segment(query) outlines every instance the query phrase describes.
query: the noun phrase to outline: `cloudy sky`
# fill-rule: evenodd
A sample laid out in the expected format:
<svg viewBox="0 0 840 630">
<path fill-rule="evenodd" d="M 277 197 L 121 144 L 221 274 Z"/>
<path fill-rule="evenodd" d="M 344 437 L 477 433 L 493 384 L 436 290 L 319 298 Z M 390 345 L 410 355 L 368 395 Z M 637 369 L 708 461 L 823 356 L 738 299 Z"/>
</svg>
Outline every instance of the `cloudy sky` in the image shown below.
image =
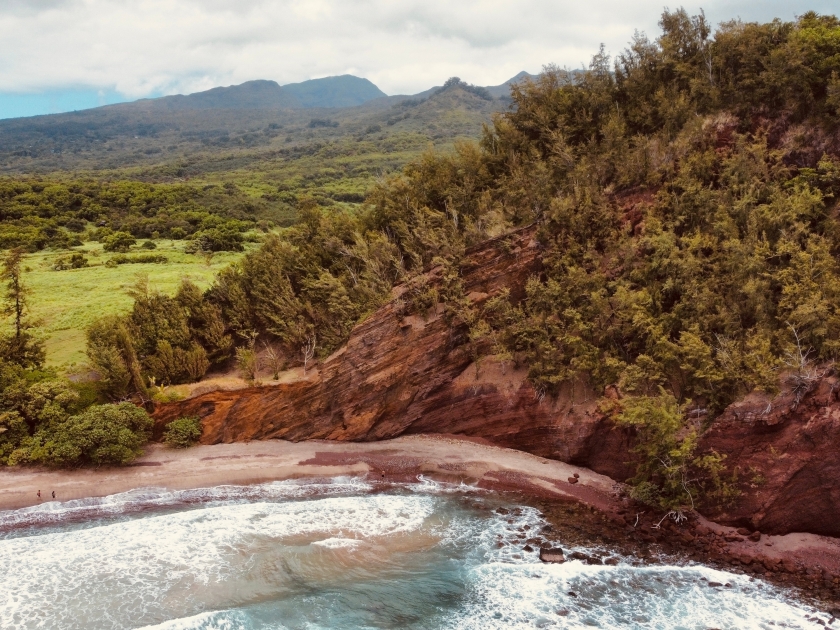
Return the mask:
<svg viewBox="0 0 840 630">
<path fill-rule="evenodd" d="M 602 41 L 611 53 L 621 52 L 637 28 L 655 37 L 662 0 L 623 0 L 379 0 L 0 0 L 0 118 L 65 111 L 143 97 L 190 92 L 257 79 L 272 79 L 281 84 L 346 73 L 368 78 L 389 94 L 414 94 L 455 75 L 478 85 L 498 85 L 522 70 L 537 72 L 547 62 L 576 68 L 587 62 Z M 712 24 L 735 18 L 764 21 L 779 17 L 788 21 L 810 9 L 823 13 L 838 12 L 836 0 L 814 0 L 807 4 L 798 0 L 713 0 L 702 5 Z M 696 13 L 701 5 L 685 5 L 688 12 Z"/>
</svg>

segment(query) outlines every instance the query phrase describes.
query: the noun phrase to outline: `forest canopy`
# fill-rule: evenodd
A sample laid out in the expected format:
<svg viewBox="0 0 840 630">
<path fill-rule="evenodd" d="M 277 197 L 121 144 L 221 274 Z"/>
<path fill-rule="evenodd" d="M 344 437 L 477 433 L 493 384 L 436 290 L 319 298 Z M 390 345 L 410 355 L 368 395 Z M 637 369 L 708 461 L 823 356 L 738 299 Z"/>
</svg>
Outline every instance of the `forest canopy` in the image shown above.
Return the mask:
<svg viewBox="0 0 840 630">
<path fill-rule="evenodd" d="M 342 345 L 354 325 L 386 299 L 394 283 L 411 282 L 411 309 L 431 300 L 457 299 L 457 282 L 445 289 L 422 287 L 421 272 L 442 263 L 455 271 L 466 246 L 537 221 L 546 271 L 529 282 L 524 303 L 495 300 L 478 318 L 494 332 L 498 347 L 528 365 L 534 386 L 550 394 L 565 380 L 585 377 L 597 386 L 617 383 L 628 393 L 655 395 L 664 387 L 679 401 L 693 400 L 716 411 L 753 387 L 774 388 L 775 374 L 798 344 L 814 359 L 831 360 L 839 351 L 837 194 L 840 190 L 840 77 L 840 24 L 836 18 L 807 13 L 795 22 L 723 23 L 714 34 L 705 17 L 680 10 L 662 14 L 662 35 L 654 42 L 637 33 L 628 49 L 611 61 L 601 49 L 584 72 L 547 67 L 537 80 L 513 86 L 511 110 L 496 117 L 478 146 L 464 142 L 452 154 L 428 154 L 373 189 L 362 211 L 328 210 L 302 200 L 298 224 L 273 237 L 228 270 L 203 294 L 186 284 L 177 297 L 142 296 L 129 317 L 100 324 L 91 338 L 92 358 L 97 362 L 97 341 L 108 337 L 102 326 L 124 326 L 142 373 L 163 383 L 194 379 L 203 361 L 190 373 L 181 353 L 206 354 L 208 366 L 231 358 L 234 346 L 261 340 L 281 346 L 292 364 L 307 341 L 314 339 L 322 356 Z M 149 326 L 138 322 L 148 317 L 167 321 Z M 168 369 L 169 356 L 182 370 Z"/>
<path fill-rule="evenodd" d="M 264 200 L 250 197 L 232 183 L 222 186 L 210 185 L 200 188 L 182 184 L 154 184 L 132 181 L 101 182 L 93 181 L 64 181 L 52 179 L 22 179 L 0 178 L 0 249 L 22 248 L 31 252 L 49 247 L 59 249 L 81 245 L 83 239 L 100 241 L 107 244 L 114 234 L 127 234 L 136 238 L 153 238 L 190 239 L 208 251 L 241 250 L 242 234 L 258 227 L 266 229 L 274 225 L 275 213 Z"/>
</svg>

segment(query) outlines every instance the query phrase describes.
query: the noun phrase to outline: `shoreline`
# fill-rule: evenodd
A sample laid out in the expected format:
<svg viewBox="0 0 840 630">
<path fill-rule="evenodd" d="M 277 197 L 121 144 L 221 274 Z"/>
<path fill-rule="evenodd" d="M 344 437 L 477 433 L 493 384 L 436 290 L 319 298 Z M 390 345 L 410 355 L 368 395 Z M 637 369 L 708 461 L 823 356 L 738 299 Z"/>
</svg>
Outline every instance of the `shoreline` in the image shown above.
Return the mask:
<svg viewBox="0 0 840 630">
<path fill-rule="evenodd" d="M 150 445 L 145 454 L 129 466 L 98 469 L 58 470 L 30 467 L 0 469 L 0 511 L 21 509 L 49 502 L 53 490 L 58 502 L 107 496 L 145 487 L 184 490 L 225 485 L 246 485 L 302 478 L 325 478 L 350 475 L 367 476 L 394 481 L 414 480 L 421 474 L 457 479 L 488 489 L 525 491 L 530 494 L 590 504 L 605 512 L 614 513 L 621 509 L 613 480 L 586 469 L 473 440 L 444 436 L 417 435 L 369 443 L 313 440 L 302 442 L 275 440 L 196 446 L 186 449 L 171 449 L 158 444 Z"/>
<path fill-rule="evenodd" d="M 295 479 L 353 476 L 388 483 L 417 481 L 418 475 L 445 482 L 463 482 L 484 490 L 520 493 L 537 502 L 558 533 L 580 530 L 646 559 L 661 554 L 674 555 L 738 573 L 752 574 L 784 587 L 801 589 L 803 596 L 817 600 L 833 615 L 840 618 L 840 539 L 804 533 L 770 536 L 717 524 L 698 515 L 679 526 L 667 518 L 657 527 L 661 514 L 634 508 L 621 494 L 621 484 L 587 469 L 489 444 L 483 440 L 444 435 L 414 435 L 376 442 L 305 441 L 296 443 L 277 440 L 197 446 L 177 451 L 155 443 L 132 466 L 105 469 L 55 470 L 36 468 L 0 469 L 0 511 L 12 511 L 55 502 L 103 497 L 143 488 L 186 490 L 229 485 L 240 486 Z"/>
</svg>

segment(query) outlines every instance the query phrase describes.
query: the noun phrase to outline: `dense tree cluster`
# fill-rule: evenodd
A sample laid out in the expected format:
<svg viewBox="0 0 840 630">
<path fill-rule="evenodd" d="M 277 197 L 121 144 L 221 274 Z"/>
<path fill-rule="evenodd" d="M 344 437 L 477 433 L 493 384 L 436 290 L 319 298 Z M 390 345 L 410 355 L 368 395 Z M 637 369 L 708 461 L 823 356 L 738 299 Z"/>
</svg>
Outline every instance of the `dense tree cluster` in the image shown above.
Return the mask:
<svg viewBox="0 0 840 630">
<path fill-rule="evenodd" d="M 499 120 L 484 142 L 486 166 L 493 175 L 492 194 L 521 221 L 540 220 L 546 274 L 529 282 L 527 300 L 521 305 L 498 304 L 492 316 L 507 348 L 522 355 L 537 386 L 553 391 L 561 381 L 585 374 L 597 384 L 619 383 L 627 393 L 654 394 L 663 386 L 681 401 L 691 398 L 717 410 L 751 387 L 773 387 L 775 371 L 797 337 L 821 359 L 833 358 L 838 352 L 838 226 L 832 212 L 840 185 L 840 112 L 827 101 L 840 68 L 840 21 L 808 14 L 793 24 L 723 24 L 712 41 L 704 19 L 678 11 L 662 16 L 663 34 L 655 44 L 639 36 L 612 69 L 603 53 L 595 57 L 588 72 L 572 74 L 550 68 L 539 81 L 514 90 L 515 110 Z M 800 72 L 785 72 L 795 64 L 804 64 Z"/>
<path fill-rule="evenodd" d="M 20 247 L 30 252 L 48 247 L 59 248 L 81 245 L 81 238 L 100 240 L 111 251 L 127 251 L 131 239 L 150 238 L 195 239 L 197 248 L 207 247 L 211 251 L 238 251 L 242 249 L 243 233 L 258 226 L 265 227 L 271 224 L 271 212 L 265 201 L 251 198 L 234 185 L 199 188 L 186 185 L 149 184 L 129 181 L 110 182 L 0 179 L 0 249 Z"/>
<path fill-rule="evenodd" d="M 43 368 L 44 351 L 28 315 L 22 265 L 23 253 L 15 249 L 6 255 L 0 275 L 7 285 L 2 297 L 3 311 L 10 319 L 9 332 L 0 337 L 0 459 L 2 465 L 33 463 L 62 467 L 127 464 L 141 453 L 143 446 L 150 436 L 152 422 L 146 411 L 130 403 L 96 405 L 98 395 L 89 385 L 72 383 Z"/>
</svg>

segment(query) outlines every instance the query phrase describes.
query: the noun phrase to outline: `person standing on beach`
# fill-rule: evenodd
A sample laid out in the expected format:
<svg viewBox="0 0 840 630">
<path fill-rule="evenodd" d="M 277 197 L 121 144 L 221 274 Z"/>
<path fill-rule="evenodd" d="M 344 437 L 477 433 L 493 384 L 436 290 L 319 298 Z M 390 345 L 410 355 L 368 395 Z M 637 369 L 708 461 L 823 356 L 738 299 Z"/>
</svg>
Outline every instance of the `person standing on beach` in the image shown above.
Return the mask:
<svg viewBox="0 0 840 630">
<path fill-rule="evenodd" d="M 39 490 L 38 489 L 37 496 L 39 499 L 40 501 L 41 497 L 41 491 Z"/>
<path fill-rule="evenodd" d="M 52 491 L 52 497 L 54 500 L 56 496 L 55 491 Z"/>
</svg>

